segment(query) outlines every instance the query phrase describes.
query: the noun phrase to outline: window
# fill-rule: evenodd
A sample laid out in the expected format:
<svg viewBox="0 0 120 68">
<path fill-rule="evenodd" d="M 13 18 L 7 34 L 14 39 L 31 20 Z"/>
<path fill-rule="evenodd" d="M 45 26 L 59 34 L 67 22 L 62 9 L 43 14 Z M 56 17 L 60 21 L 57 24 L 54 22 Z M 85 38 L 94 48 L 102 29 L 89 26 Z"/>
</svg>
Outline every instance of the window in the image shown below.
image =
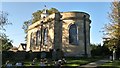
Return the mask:
<svg viewBox="0 0 120 68">
<path fill-rule="evenodd" d="M 39 29 L 36 33 L 36 46 L 39 46 L 40 44 L 40 33 Z"/>
<path fill-rule="evenodd" d="M 69 43 L 73 45 L 78 45 L 78 33 L 77 26 L 75 24 L 71 24 L 73 25 L 70 25 L 69 32 Z"/>
<path fill-rule="evenodd" d="M 44 33 L 43 44 L 46 45 L 47 45 L 47 40 L 48 36 L 47 38 L 48 34 L 48 29 L 46 28 L 44 29 Z"/>
<path fill-rule="evenodd" d="M 31 33 L 30 38 L 30 49 L 33 45 L 33 33 Z"/>
</svg>

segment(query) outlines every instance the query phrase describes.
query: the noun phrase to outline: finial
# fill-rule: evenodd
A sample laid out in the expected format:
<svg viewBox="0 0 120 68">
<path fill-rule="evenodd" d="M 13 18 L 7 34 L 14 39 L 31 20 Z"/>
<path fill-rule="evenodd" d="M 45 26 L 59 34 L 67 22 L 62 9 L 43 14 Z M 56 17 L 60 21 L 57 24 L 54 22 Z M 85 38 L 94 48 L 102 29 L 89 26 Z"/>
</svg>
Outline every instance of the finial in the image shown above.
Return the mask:
<svg viewBox="0 0 120 68">
<path fill-rule="evenodd" d="M 44 4 L 44 9 L 47 10 L 47 6 L 45 5 Z"/>
<path fill-rule="evenodd" d="M 46 5 L 43 6 L 46 8 Z"/>
<path fill-rule="evenodd" d="M 45 4 L 44 6 L 44 10 L 43 13 L 47 13 L 47 9 Z"/>
</svg>

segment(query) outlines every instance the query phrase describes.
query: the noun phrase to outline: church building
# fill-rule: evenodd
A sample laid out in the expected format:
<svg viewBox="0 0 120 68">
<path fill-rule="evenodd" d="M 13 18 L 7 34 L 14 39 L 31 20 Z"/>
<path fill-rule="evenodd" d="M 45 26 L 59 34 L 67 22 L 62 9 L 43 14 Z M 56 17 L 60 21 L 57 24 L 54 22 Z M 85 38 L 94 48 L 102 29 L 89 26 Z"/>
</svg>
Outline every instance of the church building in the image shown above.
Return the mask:
<svg viewBox="0 0 120 68">
<path fill-rule="evenodd" d="M 54 13 L 50 15 L 47 12 L 47 10 L 43 10 L 45 11 L 41 14 L 41 19 L 38 21 L 32 24 L 28 27 L 27 34 L 27 46 L 26 50 L 29 51 L 31 50 L 33 52 L 41 51 L 45 51 L 49 52 L 52 49 L 56 50 L 58 49 L 63 51 L 65 56 L 82 56 L 86 55 L 90 56 L 90 22 L 91 24 L 90 15 L 88 13 L 75 11 L 66 12 L 62 12 Z"/>
</svg>

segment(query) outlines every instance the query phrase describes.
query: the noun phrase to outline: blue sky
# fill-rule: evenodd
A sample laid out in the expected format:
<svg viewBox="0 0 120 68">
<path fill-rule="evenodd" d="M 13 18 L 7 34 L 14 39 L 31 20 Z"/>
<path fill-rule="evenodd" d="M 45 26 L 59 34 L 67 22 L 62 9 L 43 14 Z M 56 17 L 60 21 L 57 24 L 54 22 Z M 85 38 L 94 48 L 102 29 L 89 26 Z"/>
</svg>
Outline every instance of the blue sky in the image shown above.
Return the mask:
<svg viewBox="0 0 120 68">
<path fill-rule="evenodd" d="M 24 22 L 24 21 L 28 20 L 32 18 L 32 13 L 38 10 L 40 10 L 44 8 L 44 4 L 45 6 L 46 4 L 48 9 L 52 7 L 56 8 L 60 11 L 62 12 L 71 11 L 78 11 L 85 12 L 89 14 L 90 14 L 91 17 L 90 18 L 92 22 L 91 23 L 91 37 L 90 42 L 93 43 L 102 43 L 102 38 L 103 34 L 98 31 L 101 31 L 104 25 L 109 22 L 108 15 L 107 13 L 110 11 L 110 2 L 3 2 L 2 5 L 2 10 L 9 13 L 9 17 L 8 15 L 9 20 L 12 24 L 13 25 L 6 26 L 6 32 L 5 32 L 9 37 L 12 41 L 13 39 L 13 44 L 14 46 L 18 46 L 20 43 L 24 43 L 25 42 L 24 40 L 25 34 L 23 28 L 22 30 L 22 26 Z"/>
</svg>

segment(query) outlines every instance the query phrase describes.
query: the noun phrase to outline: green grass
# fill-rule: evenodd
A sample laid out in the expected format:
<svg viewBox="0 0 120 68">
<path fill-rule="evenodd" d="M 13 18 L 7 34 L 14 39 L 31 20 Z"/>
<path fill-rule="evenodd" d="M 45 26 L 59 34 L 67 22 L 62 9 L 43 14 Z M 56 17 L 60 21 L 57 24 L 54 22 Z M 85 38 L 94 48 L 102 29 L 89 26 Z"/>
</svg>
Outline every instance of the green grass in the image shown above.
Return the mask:
<svg viewBox="0 0 120 68">
<path fill-rule="evenodd" d="M 85 64 L 86 64 L 90 61 L 82 60 L 78 59 L 80 60 L 67 60 L 67 63 L 63 66 L 79 66 Z"/>
<path fill-rule="evenodd" d="M 66 58 L 67 62 L 67 63 L 62 66 L 78 66 L 90 63 L 91 62 L 99 60 L 101 58 L 85 58 L 81 57 L 77 58 L 73 57 L 74 58 L 70 57 L 72 58 Z"/>
<path fill-rule="evenodd" d="M 99 66 L 100 67 L 119 67 L 120 68 L 120 60 L 116 60 L 114 61 L 105 63 Z"/>
</svg>

